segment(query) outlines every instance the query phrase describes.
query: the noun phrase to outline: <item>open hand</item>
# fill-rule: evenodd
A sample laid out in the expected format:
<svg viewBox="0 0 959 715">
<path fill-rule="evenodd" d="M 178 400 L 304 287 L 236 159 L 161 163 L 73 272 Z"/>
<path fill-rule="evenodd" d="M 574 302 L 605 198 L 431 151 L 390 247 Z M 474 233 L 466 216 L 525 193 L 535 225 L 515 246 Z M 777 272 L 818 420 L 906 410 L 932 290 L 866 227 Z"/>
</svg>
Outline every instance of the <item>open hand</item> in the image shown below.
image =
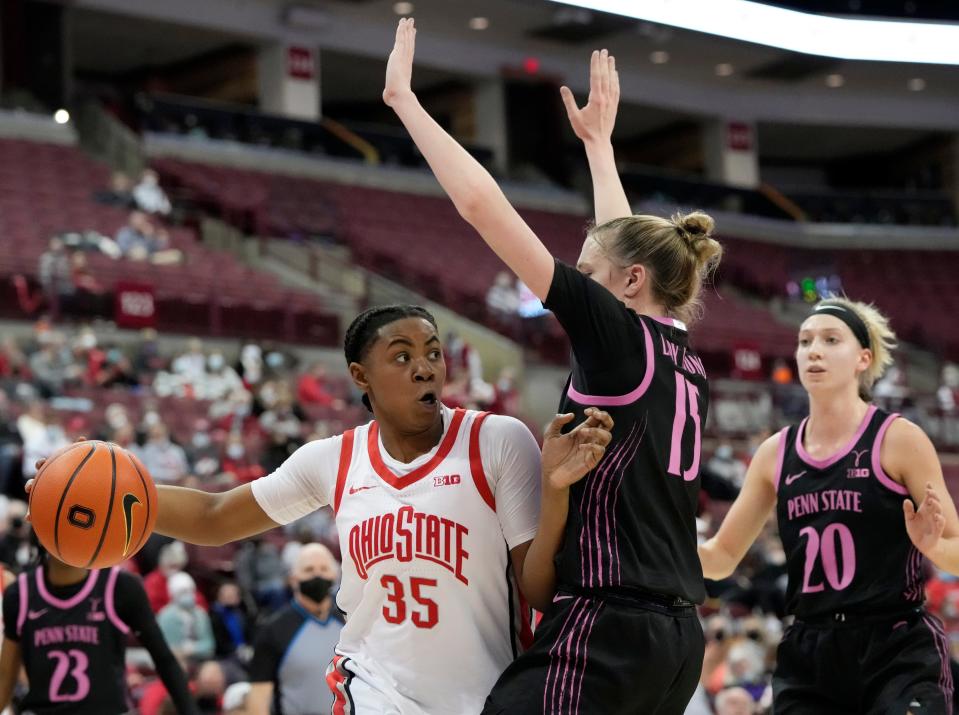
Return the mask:
<svg viewBox="0 0 959 715">
<path fill-rule="evenodd" d="M 383 93 L 383 99 L 386 104 L 391 107 L 402 98 L 412 95 L 411 83 L 413 59 L 415 50 L 415 27 L 413 18 L 399 19 L 394 46 L 389 56 L 387 66 L 385 87 Z"/>
<path fill-rule="evenodd" d="M 911 499 L 904 499 L 903 506 L 906 529 L 911 541 L 920 552 L 927 556 L 937 546 L 945 524 L 941 503 L 931 484 L 927 483 L 924 496 L 917 511 Z"/>
<path fill-rule="evenodd" d="M 572 92 L 568 87 L 562 86 L 560 91 L 571 124 L 576 136 L 584 142 L 610 141 L 617 113 L 620 94 L 618 73 L 615 68 L 615 59 L 605 50 L 592 52 L 590 64 L 590 90 L 586 107 L 578 108 Z"/>
<path fill-rule="evenodd" d="M 599 463 L 612 436 L 613 421 L 609 414 L 592 406 L 586 410 L 587 419 L 565 435 L 560 430 L 575 417 L 572 413 L 557 415 L 545 430 L 542 457 L 543 476 L 555 489 L 564 489 L 581 479 Z"/>
</svg>

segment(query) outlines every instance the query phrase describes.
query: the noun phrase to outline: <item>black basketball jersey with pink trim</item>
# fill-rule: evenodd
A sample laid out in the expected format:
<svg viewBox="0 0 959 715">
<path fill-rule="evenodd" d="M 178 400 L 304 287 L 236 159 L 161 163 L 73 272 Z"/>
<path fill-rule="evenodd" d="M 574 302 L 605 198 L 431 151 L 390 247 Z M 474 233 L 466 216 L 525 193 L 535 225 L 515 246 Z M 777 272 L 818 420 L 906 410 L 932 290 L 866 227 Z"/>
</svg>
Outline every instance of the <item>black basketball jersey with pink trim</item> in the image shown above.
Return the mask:
<svg viewBox="0 0 959 715">
<path fill-rule="evenodd" d="M 124 655 L 125 641 L 129 628 L 116 614 L 114 599 L 119 568 L 92 570 L 79 590 L 69 598 L 59 598 L 51 593 L 41 567 L 21 574 L 15 588 L 7 591 L 17 600 L 17 619 L 13 634 L 19 638 L 22 659 L 29 681 L 29 690 L 22 703 L 22 711 L 46 715 L 116 715 L 130 710 L 126 692 Z"/>
<path fill-rule="evenodd" d="M 880 447 L 888 426 L 899 416 L 870 406 L 857 433 L 843 449 L 823 461 L 809 456 L 802 443 L 806 420 L 781 431 L 776 473 L 778 525 L 788 564 L 787 609 L 801 619 L 834 613 L 882 613 L 917 607 L 923 602 L 922 556 L 911 543 L 905 528 L 902 505 L 909 491 L 882 471 Z"/>
<path fill-rule="evenodd" d="M 559 586 L 627 593 L 638 590 L 679 597 L 699 604 L 705 596 L 694 517 L 698 503 L 701 438 L 709 404 L 709 390 L 703 363 L 689 345 L 686 327 L 676 320 L 638 315 L 595 281 L 558 260 L 545 306 L 554 313 L 572 342 L 572 371 L 561 399 L 559 411 L 576 413 L 573 426 L 583 421 L 585 407 L 596 406 L 608 411 L 614 420 L 613 438 L 600 464 L 572 488 L 564 546 L 558 557 Z"/>
</svg>

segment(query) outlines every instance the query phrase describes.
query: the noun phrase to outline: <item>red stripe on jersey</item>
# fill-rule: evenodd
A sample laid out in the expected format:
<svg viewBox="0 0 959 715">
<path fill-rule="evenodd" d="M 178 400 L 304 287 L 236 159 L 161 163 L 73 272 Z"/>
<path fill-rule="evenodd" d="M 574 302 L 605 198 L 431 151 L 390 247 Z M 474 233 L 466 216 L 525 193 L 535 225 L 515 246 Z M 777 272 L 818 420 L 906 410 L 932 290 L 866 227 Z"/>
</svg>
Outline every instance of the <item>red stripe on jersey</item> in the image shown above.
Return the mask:
<svg viewBox="0 0 959 715">
<path fill-rule="evenodd" d="M 346 679 L 340 671 L 339 666 L 344 656 L 334 656 L 332 664 L 326 678 L 328 686 L 334 695 L 334 701 L 332 711 L 334 715 L 345 715 L 347 702 L 344 684 Z"/>
<path fill-rule="evenodd" d="M 474 419 L 471 429 L 469 445 L 469 455 L 471 472 L 474 483 L 481 497 L 494 512 L 496 511 L 495 499 L 491 491 L 483 467 L 479 439 L 480 428 L 489 413 L 481 413 Z"/>
<path fill-rule="evenodd" d="M 351 429 L 343 433 L 334 498 L 333 509 L 335 515 L 337 513 L 341 502 L 351 461 L 354 441 L 354 430 Z"/>
<path fill-rule="evenodd" d="M 465 414 L 464 410 L 456 409 L 447 432 L 436 454 L 427 463 L 403 476 L 395 475 L 384 462 L 380 453 L 378 441 L 378 424 L 374 421 L 369 428 L 367 444 L 370 461 L 375 472 L 388 484 L 397 489 L 402 489 L 418 481 L 433 471 L 448 455 L 452 449 Z"/>
<path fill-rule="evenodd" d="M 530 649 L 533 643 L 533 634 L 531 620 L 531 609 L 521 590 L 518 587 L 520 612 L 520 635 L 519 633 L 520 643 L 524 652 Z"/>
</svg>

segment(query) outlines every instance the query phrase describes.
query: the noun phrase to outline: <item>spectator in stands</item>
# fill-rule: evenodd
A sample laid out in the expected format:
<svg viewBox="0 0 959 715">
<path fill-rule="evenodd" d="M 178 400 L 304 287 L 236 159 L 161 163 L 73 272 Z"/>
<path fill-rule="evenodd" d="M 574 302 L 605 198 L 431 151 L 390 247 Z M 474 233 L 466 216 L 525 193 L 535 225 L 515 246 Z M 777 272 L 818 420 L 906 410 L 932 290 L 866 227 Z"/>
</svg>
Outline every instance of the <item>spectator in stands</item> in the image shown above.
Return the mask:
<svg viewBox="0 0 959 715">
<path fill-rule="evenodd" d="M 208 660 L 199 666 L 196 677 L 192 683 L 194 695 L 199 712 L 203 715 L 220 715 L 223 695 L 226 688 L 226 678 L 222 666 L 215 660 Z"/>
<path fill-rule="evenodd" d="M 286 569 L 276 545 L 259 537 L 254 537 L 243 544 L 235 560 L 235 572 L 237 581 L 246 593 L 251 594 L 258 605 L 269 611 L 275 610 L 283 605 L 287 599 L 286 580 Z"/>
<path fill-rule="evenodd" d="M 172 208 L 169 199 L 160 185 L 158 173 L 151 169 L 145 169 L 142 173 L 139 181 L 132 191 L 133 198 L 138 208 L 146 213 L 166 216 L 170 214 Z"/>
<path fill-rule="evenodd" d="M 69 303 L 74 290 L 69 257 L 63 241 L 60 237 L 52 237 L 49 242 L 49 248 L 39 257 L 38 274 L 39 282 L 48 302 L 48 306 L 53 320 L 57 319 L 64 304 Z"/>
<path fill-rule="evenodd" d="M 213 441 L 210 431 L 210 424 L 208 420 L 201 418 L 194 423 L 193 434 L 187 452 L 189 462 L 192 466 L 191 472 L 201 478 L 207 478 L 212 476 L 220 470 L 220 460 L 219 449 Z"/>
<path fill-rule="evenodd" d="M 937 399 L 940 410 L 949 415 L 954 414 L 959 403 L 959 366 L 952 363 L 948 363 L 943 366 L 941 373 L 941 383 L 937 391 Z"/>
<path fill-rule="evenodd" d="M 314 405 L 324 407 L 333 407 L 340 410 L 346 404 L 340 399 L 335 397 L 329 390 L 326 367 L 319 361 L 310 366 L 309 370 L 301 376 L 297 384 L 297 400 L 304 405 Z"/>
<path fill-rule="evenodd" d="M 13 337 L 5 337 L 0 344 L 0 378 L 25 378 L 29 376 L 28 359 L 26 355 Z"/>
<path fill-rule="evenodd" d="M 191 338 L 188 343 L 187 352 L 174 358 L 171 366 L 174 373 L 187 383 L 193 385 L 203 380 L 206 374 L 207 359 L 203 349 L 202 339 L 196 338 Z"/>
<path fill-rule="evenodd" d="M 210 616 L 215 643 L 215 653 L 217 658 L 227 658 L 237 655 L 239 650 L 242 660 L 248 643 L 248 619 L 243 607 L 240 588 L 235 581 L 226 581 L 218 586 L 216 598 L 210 609 Z"/>
<path fill-rule="evenodd" d="M 158 613 L 157 622 L 172 651 L 179 656 L 194 664 L 213 657 L 215 645 L 209 614 L 197 605 L 196 596 L 196 586 L 192 577 L 183 571 L 170 576 L 167 585 L 171 601 Z"/>
<path fill-rule="evenodd" d="M 124 172 L 120 171 L 116 171 L 112 174 L 110 189 L 106 190 L 98 191 L 94 193 L 94 200 L 103 204 L 131 210 L 135 205 L 132 194 L 133 184 L 131 178 Z"/>
<path fill-rule="evenodd" d="M 229 435 L 224 446 L 224 451 L 221 463 L 222 471 L 231 475 L 237 482 L 248 482 L 265 475 L 267 473 L 257 460 L 251 458 L 245 446 L 242 433 L 234 430 Z"/>
<path fill-rule="evenodd" d="M 28 431 L 28 435 L 23 441 L 23 454 L 22 471 L 24 478 L 32 478 L 36 473 L 36 461 L 45 458 L 57 450 L 69 444 L 69 440 L 62 427 L 50 416 L 48 407 L 44 403 L 39 403 L 39 408 L 33 407 L 32 416 L 40 420 L 40 425 Z"/>
<path fill-rule="evenodd" d="M 301 549 L 290 578 L 294 593 L 293 600 L 264 624 L 257 636 L 250 668 L 251 689 L 247 701 L 247 715 L 267 715 L 271 712 L 281 712 L 285 715 L 308 715 L 317 711 L 317 703 L 329 703 L 329 691 L 324 678 L 316 677 L 318 664 L 332 658 L 334 645 L 338 642 L 342 623 L 333 610 L 331 591 L 339 576 L 339 568 L 331 552 L 321 544 L 308 544 Z"/>
<path fill-rule="evenodd" d="M 147 574 L 144 579 L 144 585 L 147 592 L 151 608 L 156 614 L 171 602 L 168 587 L 168 581 L 171 576 L 184 570 L 188 562 L 188 556 L 184 545 L 178 541 L 173 541 L 160 548 L 158 560 L 156 569 Z"/>
<path fill-rule="evenodd" d="M 245 386 L 250 389 L 259 384 L 263 377 L 263 365 L 262 350 L 259 345 L 252 343 L 247 343 L 242 347 L 236 369 Z"/>
<path fill-rule="evenodd" d="M 131 260 L 148 261 L 158 264 L 167 264 L 178 263 L 183 259 L 180 251 L 169 247 L 169 236 L 165 230 L 154 225 L 148 216 L 141 211 L 132 211 L 128 223 L 119 230 L 116 236 L 116 242 L 122 257 Z"/>
<path fill-rule="evenodd" d="M 154 376 L 165 367 L 165 360 L 161 353 L 156 330 L 152 328 L 144 328 L 141 334 L 141 340 L 138 346 L 133 359 L 133 365 L 135 372 L 148 383 L 152 383 Z"/>
<path fill-rule="evenodd" d="M 242 381 L 234 369 L 226 363 L 224 356 L 219 352 L 212 352 L 207 359 L 207 369 L 202 378 L 195 385 L 196 397 L 200 399 L 215 400 L 221 399 L 235 390 L 244 388 Z"/>
<path fill-rule="evenodd" d="M 28 362 L 34 383 L 45 398 L 61 394 L 67 379 L 77 377 L 70 352 L 66 347 L 62 334 L 55 331 L 51 331 L 42 334 L 41 348 L 30 356 Z"/>
<path fill-rule="evenodd" d="M 515 323 L 517 319 L 519 306 L 519 294 L 517 290 L 514 277 L 508 271 L 500 271 L 497 275 L 486 296 L 486 304 L 491 316 L 501 324 L 508 325 Z"/>
<path fill-rule="evenodd" d="M 6 392 L 0 389 L 0 497 L 8 493 L 8 487 L 11 483 L 19 485 L 21 473 L 23 441 L 11 414 L 9 399 Z"/>
<path fill-rule="evenodd" d="M 73 293 L 71 307 L 71 312 L 81 316 L 107 316 L 111 315 L 109 298 L 106 294 L 106 288 L 96 279 L 91 270 L 85 253 L 78 251 L 73 253 L 70 260 L 71 264 L 71 278 L 73 286 Z"/>
<path fill-rule="evenodd" d="M 752 715 L 758 711 L 755 703 L 748 691 L 740 687 L 732 687 L 722 690 L 716 697 L 716 715 Z"/>
<path fill-rule="evenodd" d="M 107 350 L 105 354 L 105 359 L 100 369 L 95 376 L 95 382 L 98 387 L 109 388 L 118 386 L 135 387 L 139 385 L 139 379 L 129 358 L 121 349 L 114 347 Z"/>
<path fill-rule="evenodd" d="M 723 480 L 732 485 L 737 491 L 742 485 L 746 473 L 747 465 L 736 455 L 732 445 L 727 441 L 723 441 L 718 446 L 713 455 L 706 463 L 706 469 L 711 472 L 712 476 Z"/>
<path fill-rule="evenodd" d="M 183 448 L 171 441 L 167 427 L 160 421 L 148 427 L 148 438 L 145 444 L 136 452 L 147 468 L 155 481 L 162 484 L 175 484 L 189 474 L 189 465 Z"/>
<path fill-rule="evenodd" d="M 302 426 L 301 419 L 296 413 L 295 407 L 289 394 L 286 390 L 271 408 L 260 415 L 260 425 L 264 431 L 273 435 L 281 435 L 289 440 L 297 441 L 301 438 Z"/>
</svg>

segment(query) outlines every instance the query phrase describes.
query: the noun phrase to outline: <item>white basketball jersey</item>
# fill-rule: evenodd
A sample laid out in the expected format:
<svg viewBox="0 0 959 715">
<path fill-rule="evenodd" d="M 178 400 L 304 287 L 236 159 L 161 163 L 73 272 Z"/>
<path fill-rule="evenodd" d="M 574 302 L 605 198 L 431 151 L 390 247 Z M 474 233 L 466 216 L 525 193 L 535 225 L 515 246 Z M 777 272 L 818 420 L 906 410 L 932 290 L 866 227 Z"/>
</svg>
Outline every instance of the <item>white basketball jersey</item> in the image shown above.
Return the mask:
<svg viewBox="0 0 959 715">
<path fill-rule="evenodd" d="M 497 677 L 531 639 L 527 608 L 521 605 L 493 495 L 480 458 L 479 431 L 486 414 L 457 409 L 438 449 L 429 461 L 403 477 L 392 472 L 382 458 L 377 424 L 372 422 L 344 434 L 333 504 L 342 553 L 342 581 L 336 604 L 348 615 L 336 653 L 350 660 L 357 676 L 379 690 L 405 715 L 466 715 L 479 712 Z"/>
</svg>

